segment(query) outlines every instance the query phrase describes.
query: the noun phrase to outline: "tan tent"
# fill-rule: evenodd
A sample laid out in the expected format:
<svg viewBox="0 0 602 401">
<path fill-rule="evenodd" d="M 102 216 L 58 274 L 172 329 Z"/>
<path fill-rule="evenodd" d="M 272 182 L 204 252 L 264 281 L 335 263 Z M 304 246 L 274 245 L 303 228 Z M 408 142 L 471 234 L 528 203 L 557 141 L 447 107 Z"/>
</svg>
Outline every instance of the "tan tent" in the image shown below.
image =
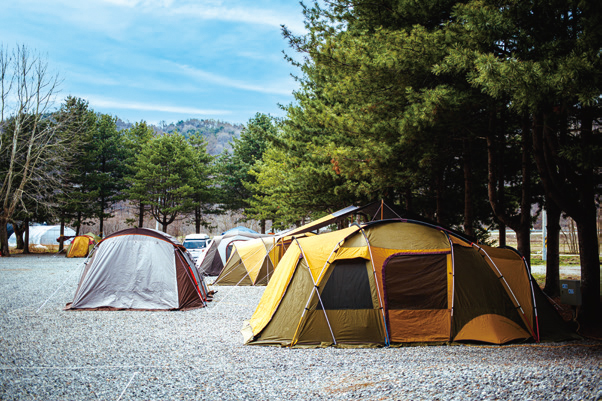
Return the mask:
<svg viewBox="0 0 602 401">
<path fill-rule="evenodd" d="M 159 231 L 143 228 L 130 228 L 115 233 L 102 240 L 95 249 L 84 268 L 72 303 L 67 305 L 67 309 L 103 309 L 174 310 L 204 307 L 211 296 L 190 255 L 177 239 Z"/>
<path fill-rule="evenodd" d="M 498 344 L 541 338 L 541 325 L 537 318 L 538 298 L 526 265 L 518 253 L 512 250 L 478 246 L 439 228 L 416 222 L 404 221 L 382 221 L 295 240 L 286 252 L 266 289 L 254 314 L 243 330 L 246 344 L 310 347 L 333 345 L 340 346 L 381 346 L 408 343 L 475 341 Z M 559 318 L 552 313 L 551 318 L 557 324 Z M 548 313 L 551 306 L 547 305 L 541 305 Z"/>
<path fill-rule="evenodd" d="M 233 245 L 236 242 L 246 241 L 256 238 L 266 237 L 269 235 L 251 232 L 248 230 L 232 229 L 223 234 L 224 235 L 214 237 L 202 260 L 198 262 L 199 267 L 198 269 L 200 273 L 206 276 L 218 276 L 222 271 L 227 261 L 231 257 Z"/>
<path fill-rule="evenodd" d="M 273 237 L 263 237 L 245 241 L 234 241 L 233 246 L 232 253 L 222 271 L 215 281 L 214 285 L 266 285 L 279 261 L 279 253 L 276 246 L 277 238 Z"/>
</svg>

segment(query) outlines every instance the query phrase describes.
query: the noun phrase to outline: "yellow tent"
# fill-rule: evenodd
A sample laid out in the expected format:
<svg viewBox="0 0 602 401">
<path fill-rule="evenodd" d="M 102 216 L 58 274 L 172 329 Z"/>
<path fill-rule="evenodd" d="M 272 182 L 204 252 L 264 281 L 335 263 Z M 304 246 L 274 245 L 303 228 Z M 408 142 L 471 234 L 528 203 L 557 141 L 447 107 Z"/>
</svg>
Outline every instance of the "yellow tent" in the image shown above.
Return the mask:
<svg viewBox="0 0 602 401">
<path fill-rule="evenodd" d="M 66 257 L 84 257 L 88 256 L 96 244 L 101 238 L 91 233 L 86 234 L 74 237 L 66 252 L 67 252 Z"/>
<path fill-rule="evenodd" d="M 296 240 L 292 242 L 269 283 L 254 314 L 242 330 L 247 344 L 311 347 L 333 345 L 344 347 L 372 346 L 424 342 L 479 341 L 497 344 L 540 338 L 539 323 L 536 314 L 536 294 L 527 267 L 519 254 L 512 249 L 497 249 L 476 245 L 440 228 L 417 222 L 403 221 L 381 221 Z"/>
</svg>

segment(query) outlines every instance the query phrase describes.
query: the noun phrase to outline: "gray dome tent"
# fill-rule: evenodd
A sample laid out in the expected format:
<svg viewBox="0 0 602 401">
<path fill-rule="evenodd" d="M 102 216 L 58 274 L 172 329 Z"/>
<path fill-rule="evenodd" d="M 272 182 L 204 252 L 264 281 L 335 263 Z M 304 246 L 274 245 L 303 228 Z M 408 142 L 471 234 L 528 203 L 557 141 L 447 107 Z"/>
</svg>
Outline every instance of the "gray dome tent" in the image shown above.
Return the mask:
<svg viewBox="0 0 602 401">
<path fill-rule="evenodd" d="M 191 257 L 183 246 L 173 237 L 155 230 L 143 228 L 131 228 L 114 233 L 101 241 L 86 264 L 82 274 L 72 303 L 68 304 L 66 309 L 105 309 L 112 310 L 127 309 L 150 310 L 170 310 L 191 309 L 205 306 L 212 294 L 208 292 L 202 276 L 198 272 Z"/>
</svg>

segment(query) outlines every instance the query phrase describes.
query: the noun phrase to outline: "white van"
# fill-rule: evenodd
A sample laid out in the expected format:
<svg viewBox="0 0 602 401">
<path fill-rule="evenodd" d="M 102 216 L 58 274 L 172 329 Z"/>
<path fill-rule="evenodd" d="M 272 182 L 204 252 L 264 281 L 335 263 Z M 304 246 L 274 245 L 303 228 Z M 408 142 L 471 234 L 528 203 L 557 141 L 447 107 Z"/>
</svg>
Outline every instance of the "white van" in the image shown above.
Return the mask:
<svg viewBox="0 0 602 401">
<path fill-rule="evenodd" d="M 188 234 L 185 238 L 183 245 L 189 252 L 193 258 L 195 262 L 201 258 L 206 251 L 211 241 L 207 234 Z"/>
</svg>

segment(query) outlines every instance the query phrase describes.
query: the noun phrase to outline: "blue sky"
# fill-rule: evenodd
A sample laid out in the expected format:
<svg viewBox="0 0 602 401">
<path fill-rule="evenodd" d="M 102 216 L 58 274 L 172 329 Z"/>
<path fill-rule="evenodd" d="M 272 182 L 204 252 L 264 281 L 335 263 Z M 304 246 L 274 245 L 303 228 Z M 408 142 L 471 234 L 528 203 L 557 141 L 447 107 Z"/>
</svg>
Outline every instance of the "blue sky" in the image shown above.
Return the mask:
<svg viewBox="0 0 602 401">
<path fill-rule="evenodd" d="M 284 24 L 296 34 L 304 32 L 302 10 L 297 0 L 4 0 L 0 10 L 0 45 L 10 49 L 19 44 L 41 53 L 47 60 L 51 70 L 62 78 L 60 100 L 69 95 L 85 98 L 95 111 L 110 114 L 132 123 L 143 120 L 156 124 L 162 121 L 169 123 L 190 118 L 213 119 L 244 124 L 258 112 L 279 116 L 284 115 L 277 105 L 291 103 L 297 84 L 290 75 L 299 72 L 285 60 L 282 51 L 293 55 L 281 33 L 280 25 Z"/>
</svg>

